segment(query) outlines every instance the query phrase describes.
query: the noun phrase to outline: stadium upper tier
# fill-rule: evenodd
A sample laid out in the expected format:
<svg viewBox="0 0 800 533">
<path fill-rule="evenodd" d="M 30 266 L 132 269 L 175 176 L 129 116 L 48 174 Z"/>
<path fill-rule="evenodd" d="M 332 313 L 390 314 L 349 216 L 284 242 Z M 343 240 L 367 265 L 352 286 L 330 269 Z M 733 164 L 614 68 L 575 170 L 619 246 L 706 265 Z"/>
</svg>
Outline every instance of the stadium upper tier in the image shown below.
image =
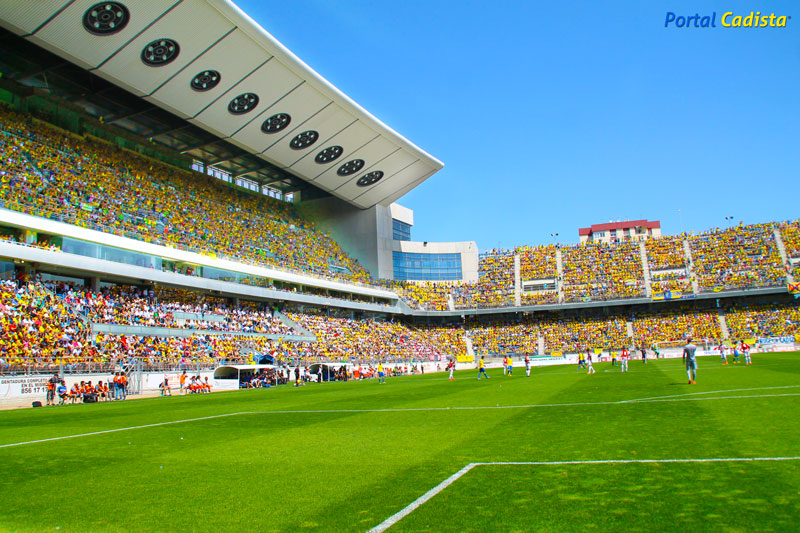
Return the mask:
<svg viewBox="0 0 800 533">
<path fill-rule="evenodd" d="M 713 230 L 695 235 L 667 236 L 642 242 L 624 242 L 612 244 L 592 243 L 569 246 L 518 247 L 512 250 L 492 250 L 479 256 L 479 281 L 467 284 L 419 284 L 412 288 L 406 287 L 398 293 L 412 305 L 429 310 L 491 309 L 507 307 L 639 299 L 670 299 L 691 297 L 699 294 L 784 287 L 797 273 L 800 262 L 800 224 L 796 221 L 788 223 L 772 223 Z"/>
<path fill-rule="evenodd" d="M 235 173 L 247 174 L 260 183 L 288 183 L 291 191 L 311 188 L 331 194 L 360 209 L 388 205 L 443 168 L 443 164 L 377 119 L 310 68 L 230 0 L 184 0 L 173 2 L 113 0 L 107 2 L 40 0 L 29 4 L 21 1 L 0 2 L 4 62 L 24 70 L 13 77 L 33 87 L 40 86 L 37 76 L 46 75 L 45 85 L 82 104 L 91 115 L 112 117 L 121 128 L 141 132 L 142 125 L 154 143 L 176 148 L 177 137 L 170 134 L 178 128 L 207 145 L 225 146 L 224 164 Z M 202 149 L 184 138 L 177 149 L 195 156 Z M 110 89 L 124 97 L 107 98 Z"/>
<path fill-rule="evenodd" d="M 201 173 L 180 170 L 121 150 L 105 143 L 64 133 L 0 107 L 0 171 L 2 175 L 0 198 L 6 208 L 148 242 L 170 246 L 182 246 L 192 251 L 311 273 L 331 278 L 367 282 L 370 275 L 330 237 L 316 228 L 313 222 L 301 216 L 291 204 L 259 195 L 241 193 Z"/>
</svg>

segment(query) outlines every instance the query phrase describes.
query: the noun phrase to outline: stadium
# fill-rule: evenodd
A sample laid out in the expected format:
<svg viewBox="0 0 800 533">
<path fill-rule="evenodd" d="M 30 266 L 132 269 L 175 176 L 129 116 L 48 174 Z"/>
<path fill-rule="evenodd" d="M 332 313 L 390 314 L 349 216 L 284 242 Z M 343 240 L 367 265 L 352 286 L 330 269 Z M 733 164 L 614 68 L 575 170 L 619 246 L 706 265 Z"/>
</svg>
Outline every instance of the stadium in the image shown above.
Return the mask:
<svg viewBox="0 0 800 533">
<path fill-rule="evenodd" d="M 440 177 L 446 165 L 333 85 L 230 0 L 41 1 L 0 3 L 0 450 L 4 508 L 0 529 L 11 531 L 180 530 L 555 530 L 795 530 L 800 514 L 798 424 L 800 325 L 800 219 L 741 222 L 699 231 L 668 233 L 655 220 L 620 220 L 579 229 L 577 243 L 531 241 L 486 250 L 473 241 L 413 241 L 415 212 L 403 204 L 408 195 Z"/>
</svg>

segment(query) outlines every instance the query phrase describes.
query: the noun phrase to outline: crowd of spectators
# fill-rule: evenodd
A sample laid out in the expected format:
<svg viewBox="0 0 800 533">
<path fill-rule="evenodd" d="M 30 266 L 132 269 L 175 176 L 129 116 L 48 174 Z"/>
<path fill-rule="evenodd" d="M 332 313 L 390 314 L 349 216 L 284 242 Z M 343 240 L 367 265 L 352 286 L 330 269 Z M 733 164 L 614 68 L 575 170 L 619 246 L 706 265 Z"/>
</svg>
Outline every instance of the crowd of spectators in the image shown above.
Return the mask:
<svg viewBox="0 0 800 533">
<path fill-rule="evenodd" d="M 448 309 L 448 298 L 455 284 L 447 282 L 439 283 L 421 282 L 417 283 L 411 282 L 398 282 L 394 287 L 397 291 L 400 297 L 413 308 L 432 311 L 444 311 Z"/>
<path fill-rule="evenodd" d="M 0 202 L 7 208 L 163 245 L 180 247 L 215 257 L 228 257 L 239 261 L 301 271 L 309 274 L 351 281 L 375 283 L 366 271 L 329 236 L 289 203 L 236 190 L 205 174 L 181 170 L 89 137 L 78 137 L 0 106 Z M 480 255 L 478 282 L 465 284 L 388 284 L 415 308 L 445 311 L 451 293 L 457 309 L 514 306 L 514 255 L 520 255 L 520 280 L 555 279 L 562 285 L 565 302 L 574 302 L 630 298 L 645 295 L 638 243 L 625 242 L 610 245 L 594 244 L 575 246 L 524 246 L 509 250 L 490 250 Z M 695 274 L 702 290 L 711 291 L 782 285 L 788 266 L 781 263 L 772 232 L 774 223 L 717 230 L 690 237 Z M 659 271 L 688 269 L 681 236 L 645 240 L 654 292 L 687 291 L 692 286 L 687 275 Z M 780 224 L 788 256 L 800 258 L 800 221 Z M 556 303 L 555 292 L 522 294 L 523 305 Z M 563 260 L 563 280 L 558 277 L 556 256 L 560 248 Z M 52 248 L 54 243 L 40 243 Z"/>
<path fill-rule="evenodd" d="M 453 294 L 455 308 L 460 309 L 505 307 L 514 305 L 514 254 L 513 250 L 495 249 L 479 254 L 479 277 L 478 282 L 461 284 L 454 287 Z"/>
<path fill-rule="evenodd" d="M 780 225 L 781 234 L 783 239 L 786 252 L 789 258 L 800 258 L 800 220 L 795 220 L 786 222 Z"/>
<path fill-rule="evenodd" d="M 526 306 L 532 305 L 555 304 L 559 303 L 559 293 L 555 290 L 539 290 L 535 291 L 526 291 L 521 293 L 521 305 Z"/>
<path fill-rule="evenodd" d="M 611 317 L 594 317 L 572 316 L 568 317 L 542 319 L 539 325 L 539 329 L 544 339 L 546 352 L 582 352 L 588 348 L 595 349 L 617 349 L 628 344 L 627 323 L 625 319 L 619 316 Z"/>
<path fill-rule="evenodd" d="M 522 354 L 520 353 L 532 354 L 538 352 L 538 344 L 539 332 L 537 322 L 521 319 L 516 322 L 494 321 L 487 323 L 474 323 L 470 325 L 468 331 L 472 340 L 474 352 L 478 354 L 501 355 L 512 353 Z"/>
<path fill-rule="evenodd" d="M 736 339 L 759 337 L 776 337 L 791 336 L 800 333 L 800 308 L 795 301 L 791 303 L 745 306 L 741 306 L 728 310 L 726 314 L 726 320 L 730 337 Z"/>
<path fill-rule="evenodd" d="M 288 335 L 296 334 L 292 328 L 273 315 L 273 311 L 267 307 L 253 302 L 244 302 L 237 305 L 229 304 L 220 298 L 208 297 L 208 301 L 201 301 L 199 293 L 195 293 L 197 300 L 192 303 L 182 299 L 188 291 L 159 288 L 158 290 L 128 286 L 115 285 L 105 287 L 96 293 L 85 287 L 64 283 L 51 283 L 52 288 L 67 303 L 93 323 L 200 330 L 235 333 L 258 333 Z"/>
<path fill-rule="evenodd" d="M 319 230 L 290 204 L 260 195 L 239 192 L 204 174 L 181 170 L 118 148 L 98 140 L 71 135 L 0 107 L 0 199 L 7 208 L 159 244 L 184 247 L 200 253 L 353 281 L 369 282 L 369 274 L 327 234 Z"/>
<path fill-rule="evenodd" d="M 773 233 L 774 224 L 758 224 L 746 226 L 741 225 L 732 228 L 707 232 L 690 238 L 694 273 L 698 281 L 701 291 L 719 291 L 784 285 L 787 271 L 780 257 Z"/>
<path fill-rule="evenodd" d="M 90 332 L 79 315 L 66 304 L 44 288 L 41 284 L 31 281 L 2 280 L 0 284 L 0 371 L 9 372 L 19 372 L 31 367 L 46 369 L 56 369 L 62 361 L 94 360 L 99 356 L 90 341 Z"/>
<path fill-rule="evenodd" d="M 522 281 L 549 279 L 554 279 L 558 276 L 557 267 L 557 254 L 558 248 L 554 245 L 545 245 L 541 246 L 524 246 L 515 248 L 514 253 L 520 255 L 520 277 Z"/>
<path fill-rule="evenodd" d="M 657 238 L 653 238 L 645 240 L 645 248 L 651 273 L 655 271 L 681 269 L 685 270 L 687 265 L 683 236 L 664 236 Z"/>
<path fill-rule="evenodd" d="M 645 313 L 637 313 L 631 319 L 634 338 L 637 345 L 648 348 L 658 343 L 672 343 L 679 344 L 687 338 L 711 340 L 722 339 L 722 332 L 720 328 L 719 313 L 715 311 L 697 311 L 687 306 L 679 309 L 673 309 L 662 311 L 652 311 Z"/>
<path fill-rule="evenodd" d="M 463 327 L 457 326 L 418 326 L 413 330 L 424 339 L 431 343 L 437 350 L 443 354 L 453 356 L 463 355 L 467 353 L 467 348 L 465 338 L 465 331 Z"/>
<path fill-rule="evenodd" d="M 590 243 L 562 249 L 564 296 L 565 302 L 572 302 L 619 299 L 641 297 L 645 295 L 644 273 L 642 267 L 642 261 L 638 242 L 623 242 L 614 244 Z"/>
<path fill-rule="evenodd" d="M 665 293 L 665 291 L 678 292 L 685 294 L 692 294 L 692 286 L 691 281 L 685 271 L 672 271 L 670 272 L 658 272 L 651 275 L 651 287 L 653 294 Z"/>
<path fill-rule="evenodd" d="M 354 359 L 378 360 L 383 359 L 416 359 L 437 360 L 445 353 L 434 340 L 430 340 L 418 332 L 401 323 L 383 320 L 362 320 L 313 314 L 288 312 L 288 317 L 316 335 L 317 341 L 309 346 L 317 356 L 334 361 L 346 361 Z"/>
</svg>

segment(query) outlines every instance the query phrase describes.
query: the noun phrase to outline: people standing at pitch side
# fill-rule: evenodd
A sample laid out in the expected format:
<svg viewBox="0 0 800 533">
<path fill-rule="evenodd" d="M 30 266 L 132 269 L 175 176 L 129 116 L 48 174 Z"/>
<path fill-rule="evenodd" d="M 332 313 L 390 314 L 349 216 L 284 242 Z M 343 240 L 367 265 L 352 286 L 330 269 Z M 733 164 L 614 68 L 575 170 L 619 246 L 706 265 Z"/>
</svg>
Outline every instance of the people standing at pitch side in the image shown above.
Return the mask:
<svg viewBox="0 0 800 533">
<path fill-rule="evenodd" d="M 56 390 L 61 380 L 58 373 L 54 373 L 52 377 L 47 381 L 46 386 L 46 405 L 48 406 L 55 405 Z"/>
<path fill-rule="evenodd" d="M 697 369 L 696 354 L 696 345 L 693 344 L 690 337 L 684 347 L 682 359 L 685 362 L 687 375 L 689 384 L 696 384 L 696 373 Z"/>
</svg>

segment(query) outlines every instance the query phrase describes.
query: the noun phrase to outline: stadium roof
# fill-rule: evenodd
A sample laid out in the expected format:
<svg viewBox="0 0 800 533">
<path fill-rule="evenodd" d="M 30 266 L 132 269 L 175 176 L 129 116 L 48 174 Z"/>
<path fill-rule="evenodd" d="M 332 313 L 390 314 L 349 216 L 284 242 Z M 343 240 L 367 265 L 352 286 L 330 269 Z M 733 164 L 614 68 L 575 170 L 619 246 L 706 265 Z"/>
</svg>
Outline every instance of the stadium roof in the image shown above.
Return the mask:
<svg viewBox="0 0 800 533">
<path fill-rule="evenodd" d="M 0 25 L 28 41 L 65 59 L 69 63 L 33 64 L 23 75 L 30 80 L 47 74 L 62 79 L 61 90 L 76 82 L 70 70 L 77 66 L 121 89 L 128 97 L 109 98 L 114 91 L 93 82 L 73 90 L 108 121 L 225 169 L 226 163 L 234 175 L 250 177 L 263 184 L 283 183 L 283 189 L 298 185 L 293 176 L 362 208 L 392 203 L 439 170 L 444 165 L 381 122 L 317 74 L 229 0 L 128 0 L 97 3 L 84 0 L 39 0 L 35 2 L 0 2 Z"/>
</svg>

